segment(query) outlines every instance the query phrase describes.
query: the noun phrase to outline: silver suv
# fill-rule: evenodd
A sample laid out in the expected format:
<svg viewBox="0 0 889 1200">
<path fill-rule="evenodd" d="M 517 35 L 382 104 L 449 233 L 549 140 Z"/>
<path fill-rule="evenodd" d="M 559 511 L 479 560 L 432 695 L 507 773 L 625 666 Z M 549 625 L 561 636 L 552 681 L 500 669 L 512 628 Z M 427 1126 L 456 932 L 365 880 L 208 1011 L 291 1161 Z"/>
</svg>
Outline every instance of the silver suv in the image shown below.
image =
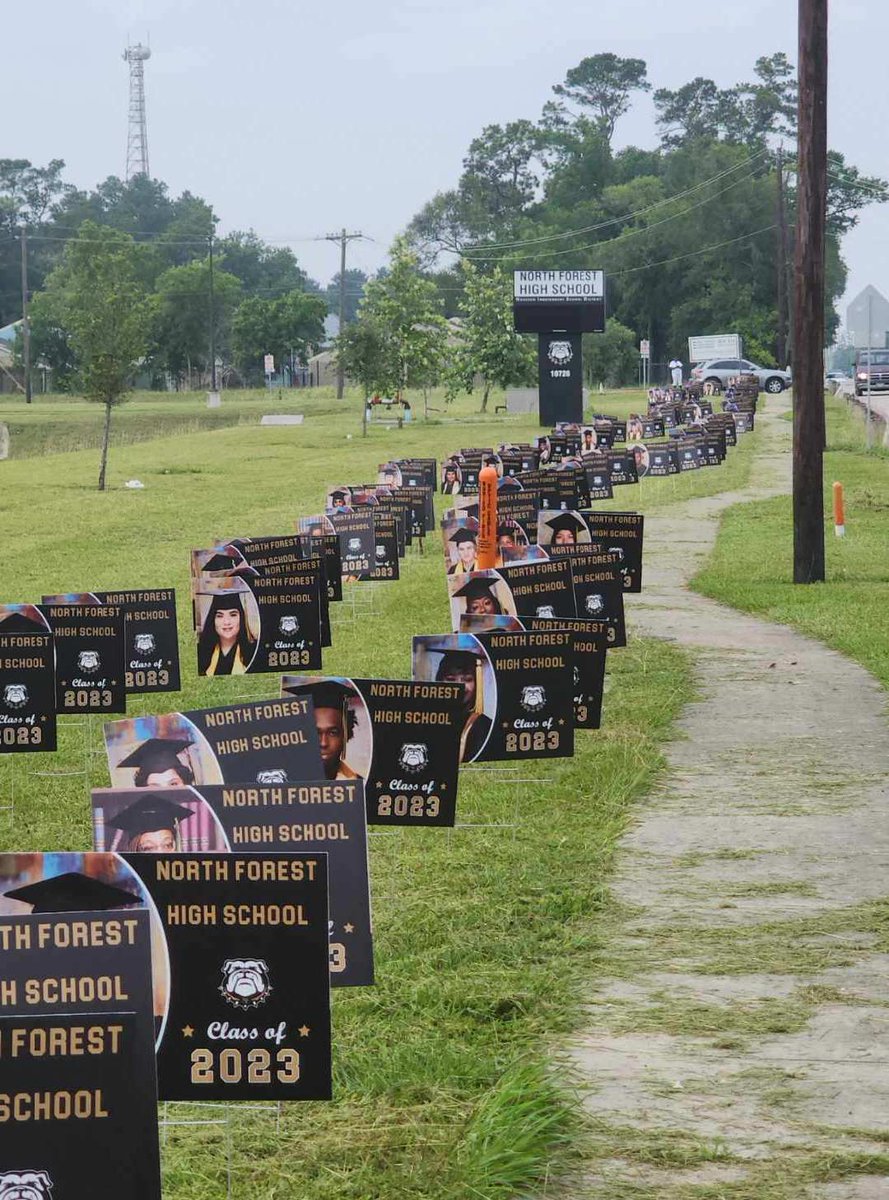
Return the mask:
<svg viewBox="0 0 889 1200">
<path fill-rule="evenodd" d="M 777 394 L 791 386 L 792 377 L 790 372 L 774 368 L 763 368 L 747 360 L 729 359 L 709 360 L 692 369 L 691 378 L 704 383 L 713 382 L 722 390 L 730 379 L 742 374 L 757 374 L 761 389 L 768 393 Z"/>
</svg>

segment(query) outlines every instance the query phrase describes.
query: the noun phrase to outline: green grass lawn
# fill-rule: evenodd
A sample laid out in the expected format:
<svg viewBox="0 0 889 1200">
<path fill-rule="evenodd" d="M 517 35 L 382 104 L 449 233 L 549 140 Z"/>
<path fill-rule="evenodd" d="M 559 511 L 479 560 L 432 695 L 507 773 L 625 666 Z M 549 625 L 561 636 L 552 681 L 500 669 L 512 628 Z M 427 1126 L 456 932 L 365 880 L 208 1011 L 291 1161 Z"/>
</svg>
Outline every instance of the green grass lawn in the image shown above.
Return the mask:
<svg viewBox="0 0 889 1200">
<path fill-rule="evenodd" d="M 374 832 L 371 845 L 378 986 L 334 995 L 335 1102 L 285 1106 L 281 1117 L 242 1108 L 230 1113 L 234 1196 L 268 1200 L 508 1198 L 533 1187 L 578 1144 L 571 1090 L 554 1082 L 550 1064 L 559 1045 L 583 1020 L 583 1004 L 606 934 L 611 858 L 634 802 L 647 792 L 662 764 L 660 747 L 691 688 L 689 666 L 679 650 L 636 638 L 628 648 L 611 654 L 603 731 L 579 734 L 575 758 L 521 769 L 521 783 L 489 771 L 463 773 L 457 830 Z M 219 537 L 288 532 L 298 514 L 318 510 L 326 485 L 369 477 L 387 456 L 446 453 L 462 443 L 478 444 L 537 432 L 529 420 L 471 413 L 474 400 L 432 422 L 360 435 L 360 405 L 318 395 L 298 398 L 307 420 L 302 427 L 259 428 L 258 413 L 283 407 L 257 397 L 240 400 L 250 424 L 117 445 L 110 455 L 110 491 L 96 492 L 97 452 L 92 449 L 0 462 L 0 515 L 3 531 L 2 600 L 23 602 L 51 592 L 133 586 L 178 588 L 183 672 L 181 695 L 134 699 L 130 713 L 215 705 L 277 693 L 277 676 L 198 680 L 189 622 L 188 551 Z M 0 813 L 0 849 L 81 849 L 89 846 L 87 787 L 107 784 L 100 718 L 62 725 L 59 754 L 0 760 L 0 804 L 15 792 L 14 817 Z M 334 646 L 325 653 L 325 669 L 336 674 L 407 676 L 411 635 L 448 627 L 439 543 L 433 536 L 422 554 L 410 551 L 399 583 L 357 586 L 360 620 L 346 603 L 335 610 Z M 171 1200 L 204 1200 L 225 1194 L 225 1126 L 170 1126 L 165 1133 L 165 1195 Z M 129 418 L 188 421 L 195 398 L 140 398 L 114 416 L 121 429 Z M 728 465 L 677 480 L 676 498 L 691 488 L 734 486 L 749 466 L 749 444 Z M 54 446 L 39 417 L 45 403 L 47 421 L 94 416 L 76 401 L 36 402 L 34 445 Z M 168 1118 L 225 1117 L 223 1110 L 169 1105 Z M 627 487 L 623 507 L 673 498 Z M 628 411 L 637 401 L 624 395 L 609 406 Z M 120 483 L 135 476 L 147 486 L 127 492 Z"/>
<path fill-rule="evenodd" d="M 792 512 L 790 496 L 742 505 L 728 511 L 723 517 L 714 555 L 693 583 L 698 591 L 739 608 L 782 623 L 790 624 L 849 655 L 870 669 L 884 686 L 889 686 L 889 451 L 881 447 L 882 427 L 877 423 L 872 450 L 865 448 L 865 422 L 861 409 L 840 397 L 827 399 L 828 449 L 825 458 L 825 507 L 827 582 L 805 586 L 792 584 Z M 847 535 L 841 539 L 834 535 L 832 512 L 832 482 L 844 483 Z"/>
</svg>

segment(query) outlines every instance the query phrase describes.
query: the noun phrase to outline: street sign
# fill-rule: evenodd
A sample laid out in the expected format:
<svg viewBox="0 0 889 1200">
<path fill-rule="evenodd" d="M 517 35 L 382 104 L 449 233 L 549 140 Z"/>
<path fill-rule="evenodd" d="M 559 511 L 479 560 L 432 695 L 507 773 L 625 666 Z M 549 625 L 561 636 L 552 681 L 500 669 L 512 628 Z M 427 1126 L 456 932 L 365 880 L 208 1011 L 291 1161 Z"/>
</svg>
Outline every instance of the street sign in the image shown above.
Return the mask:
<svg viewBox="0 0 889 1200">
<path fill-rule="evenodd" d="M 640 356 L 644 358 L 650 358 L 650 341 L 646 339 L 640 342 Z"/>
<path fill-rule="evenodd" d="M 740 335 L 734 334 L 723 334 L 694 337 L 688 337 L 689 360 L 694 363 L 707 361 L 713 359 L 740 359 L 742 355 L 742 343 Z"/>
<path fill-rule="evenodd" d="M 603 332 L 605 328 L 605 276 L 603 271 L 591 269 L 570 270 L 515 270 L 514 275 L 514 327 L 517 332 L 559 333 Z"/>
<path fill-rule="evenodd" d="M 275 363 L 274 356 L 269 353 L 264 355 L 264 367 L 265 373 L 269 375 L 274 374 L 275 370 Z"/>
</svg>

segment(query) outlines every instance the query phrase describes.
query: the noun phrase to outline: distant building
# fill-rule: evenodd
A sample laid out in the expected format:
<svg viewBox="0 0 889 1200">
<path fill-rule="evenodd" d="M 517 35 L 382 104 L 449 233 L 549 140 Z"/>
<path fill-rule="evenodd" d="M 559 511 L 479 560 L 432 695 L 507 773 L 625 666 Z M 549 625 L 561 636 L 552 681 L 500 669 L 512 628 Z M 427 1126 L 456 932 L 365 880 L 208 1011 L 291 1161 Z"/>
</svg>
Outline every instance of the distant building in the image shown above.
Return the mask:
<svg viewBox="0 0 889 1200">
<path fill-rule="evenodd" d="M 852 300 L 847 309 L 846 324 L 848 336 L 855 348 L 866 348 L 868 344 L 868 310 L 870 306 L 870 344 L 875 347 L 889 347 L 889 302 L 874 286 L 868 285 L 859 295 Z"/>
</svg>

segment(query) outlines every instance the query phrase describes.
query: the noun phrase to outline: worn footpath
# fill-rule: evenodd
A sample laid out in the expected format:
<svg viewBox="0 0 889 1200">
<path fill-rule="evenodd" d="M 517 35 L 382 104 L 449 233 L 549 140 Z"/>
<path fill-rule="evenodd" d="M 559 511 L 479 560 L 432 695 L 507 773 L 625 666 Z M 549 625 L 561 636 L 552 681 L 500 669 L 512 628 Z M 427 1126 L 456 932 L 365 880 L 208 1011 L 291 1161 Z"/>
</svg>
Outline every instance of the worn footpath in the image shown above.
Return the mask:
<svg viewBox="0 0 889 1200">
<path fill-rule="evenodd" d="M 614 887 L 619 912 L 601 981 L 591 1000 L 588 1029 L 571 1050 L 595 1133 L 591 1165 L 566 1188 L 570 1197 L 744 1198 L 866 1200 L 889 1191 L 889 973 L 889 737 L 884 692 L 864 668 L 789 629 L 743 615 L 688 590 L 687 583 L 713 546 L 720 512 L 729 505 L 790 490 L 789 423 L 778 418 L 788 401 L 771 397 L 759 423 L 765 434 L 749 490 L 686 502 L 646 519 L 645 591 L 630 606 L 636 632 L 674 640 L 693 656 L 700 695 L 686 709 L 667 752 L 668 772 L 624 839 Z"/>
</svg>

